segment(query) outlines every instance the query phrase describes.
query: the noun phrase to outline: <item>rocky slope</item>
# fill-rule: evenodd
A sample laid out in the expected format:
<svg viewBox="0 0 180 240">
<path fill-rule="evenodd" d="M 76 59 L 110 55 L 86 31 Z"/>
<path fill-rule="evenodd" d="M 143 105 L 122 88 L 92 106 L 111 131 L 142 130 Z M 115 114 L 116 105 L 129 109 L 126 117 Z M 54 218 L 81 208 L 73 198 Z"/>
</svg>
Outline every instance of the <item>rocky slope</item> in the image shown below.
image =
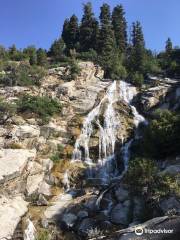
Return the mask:
<svg viewBox="0 0 180 240">
<path fill-rule="evenodd" d="M 61 114 L 53 116 L 48 123 L 41 125 L 39 119 L 30 114 L 26 115 L 19 114 L 9 118 L 7 122 L 0 126 L 0 216 L 0 239 L 22 239 L 26 232 L 26 240 L 29 231 L 32 235 L 32 227 L 28 224 L 33 222 L 37 231 L 48 231 L 51 236 L 58 237 L 57 239 L 96 239 L 101 235 L 103 239 L 125 239 L 137 239 L 132 235 L 133 229 L 121 230 L 129 234 L 119 238 L 119 229 L 124 229 L 131 225 L 141 224 L 141 214 L 144 209 L 144 200 L 138 195 L 132 197 L 126 184 L 120 183 L 119 175 L 123 170 L 122 156 L 124 152 L 120 150 L 124 143 L 128 142 L 134 134 L 134 110 L 126 99 L 119 98 L 121 92 L 117 87 L 113 94 L 118 100 L 111 102 L 105 97 L 111 85 L 113 80 L 103 80 L 103 70 L 99 67 L 90 62 L 80 62 L 81 72 L 76 80 L 67 82 L 62 79 L 67 69 L 61 67 L 54 69 L 50 69 L 48 74 L 43 80 L 40 87 L 1 87 L 0 92 L 3 99 L 12 103 L 25 93 L 35 96 L 49 96 L 58 100 L 63 105 Z M 149 88 L 141 92 L 139 108 L 147 115 L 152 113 L 157 107 L 175 109 L 179 109 L 179 84 L 175 81 L 159 81 L 158 86 Z M 107 184 L 103 182 L 100 174 L 101 168 L 98 161 L 100 144 L 99 140 L 103 124 L 103 116 L 106 116 L 106 108 L 109 109 L 110 115 L 114 117 L 118 123 L 116 127 L 114 149 L 116 166 L 112 165 L 114 169 L 118 171 Z M 88 165 L 86 161 L 71 161 L 75 144 L 82 131 L 87 114 L 100 105 L 97 118 L 88 124 L 92 129 L 88 144 L 92 166 Z M 173 196 L 162 201 L 160 207 L 164 215 L 173 208 L 178 215 L 180 207 L 179 200 Z M 167 162 L 163 170 L 174 175 L 178 175 L 180 163 L 178 157 L 173 165 Z M 61 146 L 61 161 L 52 161 L 52 156 L 58 152 Z M 86 177 L 90 168 L 96 173 L 93 177 Z M 84 154 L 84 146 L 80 145 L 79 150 Z M 174 221 L 167 217 L 166 221 Z M 153 219 L 152 226 L 156 224 Z M 178 217 L 175 221 L 179 222 Z"/>
</svg>

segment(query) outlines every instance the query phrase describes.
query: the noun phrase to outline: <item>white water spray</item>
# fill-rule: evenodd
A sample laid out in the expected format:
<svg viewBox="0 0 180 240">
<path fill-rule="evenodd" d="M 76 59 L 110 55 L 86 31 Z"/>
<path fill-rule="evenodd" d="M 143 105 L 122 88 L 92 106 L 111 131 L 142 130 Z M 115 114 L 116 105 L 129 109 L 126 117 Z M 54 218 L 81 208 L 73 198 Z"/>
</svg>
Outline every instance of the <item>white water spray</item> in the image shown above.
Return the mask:
<svg viewBox="0 0 180 240">
<path fill-rule="evenodd" d="M 119 88 L 117 88 L 117 83 L 115 80 L 108 88 L 106 93 L 104 97 L 98 105 L 91 111 L 89 113 L 85 119 L 82 130 L 80 135 L 76 141 L 75 146 L 73 153 L 72 161 L 85 161 L 89 166 L 93 166 L 93 161 L 90 157 L 89 142 L 94 130 L 94 123 L 99 129 L 98 135 L 99 139 L 99 157 L 97 165 L 96 163 L 97 168 L 98 176 L 102 178 L 109 178 L 112 173 L 113 169 L 112 165 L 115 161 L 114 154 L 115 150 L 115 146 L 117 138 L 117 129 L 121 127 L 116 115 L 116 113 L 113 105 L 119 100 L 124 101 L 131 108 L 134 119 L 134 124 L 136 128 L 138 127 L 141 122 L 145 122 L 144 117 L 140 115 L 136 109 L 132 104 L 132 100 L 137 94 L 136 88 L 130 84 L 123 81 L 119 81 Z M 124 170 L 126 171 L 128 167 L 128 163 L 130 156 L 130 149 L 133 139 L 124 144 L 121 150 L 123 158 L 124 166 Z M 103 124 L 99 117 L 103 108 L 104 109 L 103 120 Z M 119 89 L 119 95 L 117 93 Z"/>
</svg>

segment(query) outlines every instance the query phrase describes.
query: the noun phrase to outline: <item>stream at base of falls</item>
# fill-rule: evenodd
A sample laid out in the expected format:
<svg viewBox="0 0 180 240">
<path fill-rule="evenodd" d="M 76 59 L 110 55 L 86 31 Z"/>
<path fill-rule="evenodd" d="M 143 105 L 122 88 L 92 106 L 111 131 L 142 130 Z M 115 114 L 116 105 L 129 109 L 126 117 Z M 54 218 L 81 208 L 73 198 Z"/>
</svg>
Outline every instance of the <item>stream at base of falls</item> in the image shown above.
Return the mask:
<svg viewBox="0 0 180 240">
<path fill-rule="evenodd" d="M 139 114 L 136 108 L 132 104 L 133 98 L 137 95 L 137 91 L 135 87 L 128 83 L 123 81 L 113 81 L 107 89 L 106 93 L 98 105 L 90 111 L 84 121 L 80 136 L 77 138 L 75 145 L 72 158 L 72 162 L 79 161 L 84 161 L 89 167 L 88 175 L 87 178 L 95 178 L 102 179 L 102 181 L 107 182 L 117 176 L 121 174 L 122 175 L 127 171 L 128 167 L 128 163 L 130 156 L 130 149 L 133 139 L 131 139 L 124 143 L 119 151 L 121 152 L 124 169 L 122 173 L 119 173 L 117 166 L 115 154 L 115 145 L 117 141 L 117 129 L 121 129 L 121 124 L 117 118 L 115 109 L 113 105 L 119 101 L 125 103 L 131 110 L 133 117 L 134 128 L 135 128 L 134 138 L 137 138 L 138 136 L 137 130 L 140 123 L 146 124 L 146 121 L 143 116 Z M 94 126 L 98 127 L 99 149 L 99 160 L 92 159 L 90 156 L 90 140 L 92 136 L 94 130 Z M 103 116 L 103 122 L 100 118 L 100 115 L 103 108 L 104 109 Z M 65 178 L 68 179 L 67 172 Z M 122 137 L 122 143 L 124 140 Z M 94 171 L 91 169 L 95 169 Z"/>
</svg>

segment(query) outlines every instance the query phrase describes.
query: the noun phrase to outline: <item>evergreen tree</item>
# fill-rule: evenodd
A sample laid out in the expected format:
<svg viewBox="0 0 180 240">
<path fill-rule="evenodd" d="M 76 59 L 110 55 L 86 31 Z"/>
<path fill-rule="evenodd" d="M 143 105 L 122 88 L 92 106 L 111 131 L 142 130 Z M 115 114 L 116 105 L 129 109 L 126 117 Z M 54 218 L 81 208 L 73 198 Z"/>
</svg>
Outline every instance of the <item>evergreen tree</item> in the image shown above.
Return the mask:
<svg viewBox="0 0 180 240">
<path fill-rule="evenodd" d="M 34 65 L 37 64 L 37 57 L 36 50 L 35 46 L 30 46 L 26 48 L 23 50 L 23 53 L 26 59 L 27 58 L 29 61 L 30 65 Z"/>
<path fill-rule="evenodd" d="M 63 26 L 62 34 L 62 38 L 65 43 L 67 44 L 69 36 L 68 35 L 69 21 L 69 19 L 65 19 Z"/>
<path fill-rule="evenodd" d="M 92 7 L 91 3 L 88 3 L 84 5 L 84 14 L 81 21 L 80 32 L 80 47 L 81 51 L 87 52 L 90 49 L 95 49 L 96 47 L 97 38 L 98 30 L 98 23 L 94 16 L 94 14 L 92 11 Z"/>
<path fill-rule="evenodd" d="M 37 51 L 37 64 L 41 66 L 46 66 L 48 62 L 47 61 L 47 54 L 45 50 L 41 48 L 40 47 Z"/>
<path fill-rule="evenodd" d="M 125 16 L 125 13 L 122 5 L 118 5 L 113 9 L 112 18 L 112 23 L 115 36 L 116 40 L 117 47 L 119 48 L 122 53 L 124 53 L 126 51 L 127 43 L 127 24 L 124 14 Z"/>
<path fill-rule="evenodd" d="M 132 33 L 131 38 L 132 36 L 132 46 L 130 54 L 130 70 L 134 72 L 138 72 L 143 73 L 143 68 L 145 53 L 145 45 L 143 33 L 142 28 L 140 22 L 136 21 L 138 22 L 132 24 Z"/>
<path fill-rule="evenodd" d="M 10 59 L 14 61 L 18 61 L 23 60 L 23 56 L 24 57 L 21 51 L 16 48 L 15 44 L 13 44 L 9 49 L 8 54 Z"/>
<path fill-rule="evenodd" d="M 168 38 L 166 42 L 165 50 L 167 58 L 168 56 L 169 58 L 172 52 L 173 48 L 172 42 L 170 38 Z"/>
<path fill-rule="evenodd" d="M 68 19 L 67 21 L 67 18 L 64 23 L 62 34 L 62 37 L 66 45 L 68 50 L 72 49 L 76 49 L 77 47 L 77 46 L 79 39 L 79 33 L 78 18 L 74 15 L 73 14 L 69 21 Z"/>
<path fill-rule="evenodd" d="M 100 64 L 105 68 L 105 72 L 106 76 L 109 76 L 109 71 L 110 71 L 109 67 L 111 64 L 112 59 L 113 57 L 113 53 L 115 46 L 115 41 L 113 29 L 112 30 L 111 17 L 110 8 L 108 4 L 103 4 L 101 8 L 100 19 L 100 30 L 98 46 L 98 52 L 100 55 Z"/>
<path fill-rule="evenodd" d="M 61 39 L 55 40 L 51 46 L 49 54 L 55 61 L 59 61 L 64 55 L 64 53 L 66 46 L 62 38 Z"/>
</svg>

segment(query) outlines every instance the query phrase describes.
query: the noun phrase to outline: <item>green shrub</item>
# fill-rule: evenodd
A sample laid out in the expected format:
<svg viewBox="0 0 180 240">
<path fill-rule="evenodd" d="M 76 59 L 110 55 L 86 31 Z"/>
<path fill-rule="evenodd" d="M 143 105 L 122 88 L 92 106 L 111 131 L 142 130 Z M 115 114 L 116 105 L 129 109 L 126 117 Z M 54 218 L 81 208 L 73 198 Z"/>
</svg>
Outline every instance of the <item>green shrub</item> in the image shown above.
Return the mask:
<svg viewBox="0 0 180 240">
<path fill-rule="evenodd" d="M 91 49 L 87 52 L 81 52 L 78 56 L 78 58 L 86 61 L 91 61 L 96 62 L 97 60 L 97 52 L 95 50 Z"/>
<path fill-rule="evenodd" d="M 46 96 L 42 97 L 38 96 L 35 96 L 25 95 L 21 97 L 17 103 L 18 108 L 18 112 L 23 113 L 32 113 L 36 115 L 37 117 L 41 118 L 43 123 L 47 123 L 52 116 L 57 113 L 60 113 L 61 109 L 61 105 L 54 99 L 50 98 Z"/>
<path fill-rule="evenodd" d="M 63 154 L 64 148 L 62 145 L 58 144 L 57 149 L 57 151 L 49 158 L 55 163 L 59 162 L 60 159 L 63 158 Z"/>
<path fill-rule="evenodd" d="M 147 196 L 156 200 L 159 200 L 160 198 L 165 196 L 173 192 L 174 193 L 179 195 L 179 187 L 178 182 L 176 178 L 168 175 L 166 174 L 161 174 L 158 170 L 156 163 L 152 160 L 151 159 L 139 158 L 135 158 L 130 161 L 129 165 L 128 170 L 125 176 L 125 181 L 130 187 L 131 191 L 142 194 L 143 191 L 147 191 Z"/>
<path fill-rule="evenodd" d="M 173 113 L 167 110 L 160 110 L 155 112 L 154 119 L 150 121 L 149 125 L 146 127 L 143 138 L 136 143 L 136 150 L 134 146 L 136 154 L 140 154 L 142 156 L 148 157 L 156 159 L 161 159 L 163 160 L 167 158 L 167 157 L 171 157 L 176 156 L 180 154 L 180 120 L 180 115 L 178 114 Z"/>
<path fill-rule="evenodd" d="M 40 67 L 35 65 L 31 66 L 30 65 L 26 63 L 22 63 L 18 64 L 12 63 L 9 62 L 9 63 L 4 64 L 4 70 L 7 71 L 5 75 L 4 76 L 0 78 L 0 82 L 5 85 L 16 86 L 16 85 L 21 86 L 38 85 L 39 87 L 41 79 L 46 75 L 46 72 L 44 68 Z"/>
<path fill-rule="evenodd" d="M 14 115 L 15 115 L 16 111 L 16 105 L 14 104 L 9 103 L 5 101 L 2 99 L 0 99 L 0 124 L 3 124 L 10 118 Z"/>
<path fill-rule="evenodd" d="M 130 80 L 135 86 L 140 87 L 141 87 L 144 81 L 144 78 L 142 74 L 138 72 L 136 72 L 131 74 L 130 73 L 129 78 Z"/>
<path fill-rule="evenodd" d="M 64 80 L 68 81 L 75 80 L 80 72 L 81 69 L 80 68 L 76 60 L 74 59 L 69 59 L 68 62 L 67 68 L 67 72 L 68 74 L 62 78 L 64 78 Z"/>
<path fill-rule="evenodd" d="M 47 230 L 41 229 L 37 234 L 36 240 L 50 240 L 50 238 L 49 231 Z"/>
<path fill-rule="evenodd" d="M 130 186 L 134 186 L 136 189 L 140 190 L 144 187 L 149 186 L 151 186 L 157 173 L 157 168 L 154 161 L 148 159 L 140 158 L 136 158 L 132 160 L 131 160 L 129 164 L 128 170 L 126 176 L 126 180 Z"/>
</svg>

